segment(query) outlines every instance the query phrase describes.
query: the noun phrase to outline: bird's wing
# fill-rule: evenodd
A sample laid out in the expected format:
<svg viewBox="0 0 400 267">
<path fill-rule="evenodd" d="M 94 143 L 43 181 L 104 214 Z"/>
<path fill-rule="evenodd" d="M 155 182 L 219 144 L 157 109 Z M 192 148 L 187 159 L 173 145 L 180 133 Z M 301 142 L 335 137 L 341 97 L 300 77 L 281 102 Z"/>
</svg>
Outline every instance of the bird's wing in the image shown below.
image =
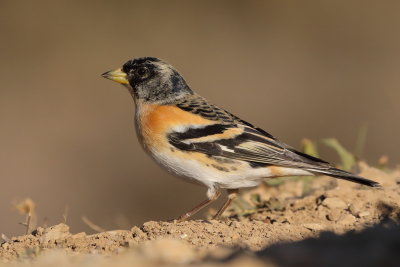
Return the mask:
<svg viewBox="0 0 400 267">
<path fill-rule="evenodd" d="M 183 150 L 201 152 L 211 156 L 217 156 L 246 161 L 252 163 L 290 167 L 328 169 L 331 167 L 328 163 L 317 158 L 301 153 L 281 142 L 265 131 L 250 124 L 242 120 L 230 113 L 214 105 L 210 104 L 202 97 L 196 95 L 183 99 L 176 104 L 179 108 L 215 122 L 215 124 L 200 127 L 196 125 L 192 127 L 187 127 L 185 131 L 173 132 L 169 133 L 168 138 L 170 143 L 177 148 Z"/>
</svg>

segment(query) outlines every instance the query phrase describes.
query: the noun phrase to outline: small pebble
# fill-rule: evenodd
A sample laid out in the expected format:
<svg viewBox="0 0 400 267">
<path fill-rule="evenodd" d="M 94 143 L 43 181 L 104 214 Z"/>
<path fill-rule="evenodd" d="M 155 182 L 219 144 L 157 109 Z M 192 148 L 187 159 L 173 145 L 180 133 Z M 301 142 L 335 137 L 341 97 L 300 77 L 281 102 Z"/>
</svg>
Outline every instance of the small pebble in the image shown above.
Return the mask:
<svg viewBox="0 0 400 267">
<path fill-rule="evenodd" d="M 358 215 L 360 218 L 369 216 L 370 214 L 370 212 L 368 211 L 362 211 L 364 212 L 360 212 Z"/>
<path fill-rule="evenodd" d="M 352 225 L 356 222 L 356 218 L 352 215 L 351 214 L 347 214 L 343 216 L 338 222 L 339 224 L 346 225 Z"/>
<path fill-rule="evenodd" d="M 179 237 L 182 239 L 186 238 L 188 235 L 187 234 L 183 234 Z"/>
<path fill-rule="evenodd" d="M 331 211 L 331 212 L 327 214 L 327 216 L 328 220 L 333 221 L 337 221 L 341 218 L 342 214 L 340 210 L 336 209 L 332 210 Z"/>
<path fill-rule="evenodd" d="M 323 200 L 322 205 L 327 207 L 331 209 L 346 209 L 347 207 L 347 205 L 344 201 L 339 198 L 334 197 L 330 197 Z"/>
</svg>

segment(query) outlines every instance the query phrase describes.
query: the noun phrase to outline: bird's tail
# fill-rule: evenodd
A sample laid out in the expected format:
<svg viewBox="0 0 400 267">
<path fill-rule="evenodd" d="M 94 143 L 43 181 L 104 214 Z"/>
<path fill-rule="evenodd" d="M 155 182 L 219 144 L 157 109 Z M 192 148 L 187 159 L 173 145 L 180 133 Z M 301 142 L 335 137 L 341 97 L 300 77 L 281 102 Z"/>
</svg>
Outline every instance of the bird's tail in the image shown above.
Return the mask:
<svg viewBox="0 0 400 267">
<path fill-rule="evenodd" d="M 318 174 L 322 174 L 337 178 L 346 180 L 364 185 L 376 188 L 382 188 L 381 184 L 378 183 L 368 179 L 356 175 L 349 172 L 345 171 L 335 168 L 331 167 L 333 168 L 325 169 L 309 169 L 310 172 Z"/>
</svg>

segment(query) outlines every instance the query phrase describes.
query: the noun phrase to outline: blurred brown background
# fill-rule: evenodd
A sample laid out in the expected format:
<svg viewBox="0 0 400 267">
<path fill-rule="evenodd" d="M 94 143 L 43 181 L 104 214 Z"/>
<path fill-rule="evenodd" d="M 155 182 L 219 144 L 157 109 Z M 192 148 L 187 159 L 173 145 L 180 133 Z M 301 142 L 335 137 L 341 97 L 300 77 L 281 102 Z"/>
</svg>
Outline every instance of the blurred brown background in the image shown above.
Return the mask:
<svg viewBox="0 0 400 267">
<path fill-rule="evenodd" d="M 0 147 L 0 232 L 10 235 L 23 233 L 23 228 L 17 223 L 25 219 L 12 208 L 12 201 L 29 196 L 37 202 L 40 225 L 46 220 L 49 225 L 61 222 L 65 206 L 69 206 L 68 222 L 73 232 L 91 230 L 80 220 L 83 214 L 106 229 L 125 228 L 151 220 L 164 220 L 176 217 L 204 198 L 205 189 L 176 179 L 158 168 L 142 151 L 135 137 L 133 125 L 133 101 L 124 88 L 100 77 L 101 73 L 117 67 L 130 58 L 146 56 L 160 57 L 174 65 L 184 76 L 193 89 L 213 102 L 262 127 L 297 148 L 303 136 L 316 140 L 326 137 L 337 137 L 348 149 L 353 149 L 360 128 L 368 124 L 368 136 L 363 158 L 374 164 L 382 154 L 387 154 L 394 165 L 399 159 L 400 65 L 400 2 L 395 1 L 105 1 L 23 1 L 1 0 L 0 5 Z M 327 149 L 322 149 L 322 157 L 337 163 L 337 157 Z"/>
</svg>

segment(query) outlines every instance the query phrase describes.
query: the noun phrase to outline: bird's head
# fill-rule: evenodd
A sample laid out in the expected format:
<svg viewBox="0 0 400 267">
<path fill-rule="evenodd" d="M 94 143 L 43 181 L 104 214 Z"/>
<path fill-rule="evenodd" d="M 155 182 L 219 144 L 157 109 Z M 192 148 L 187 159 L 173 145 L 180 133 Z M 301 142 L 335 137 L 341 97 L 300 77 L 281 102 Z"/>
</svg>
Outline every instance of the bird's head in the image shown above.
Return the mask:
<svg viewBox="0 0 400 267">
<path fill-rule="evenodd" d="M 188 86 L 182 76 L 169 64 L 157 58 L 147 57 L 129 60 L 121 68 L 103 73 L 102 76 L 126 86 L 136 101 L 153 102 L 166 104 L 187 94 L 193 94 L 192 90 Z"/>
</svg>

